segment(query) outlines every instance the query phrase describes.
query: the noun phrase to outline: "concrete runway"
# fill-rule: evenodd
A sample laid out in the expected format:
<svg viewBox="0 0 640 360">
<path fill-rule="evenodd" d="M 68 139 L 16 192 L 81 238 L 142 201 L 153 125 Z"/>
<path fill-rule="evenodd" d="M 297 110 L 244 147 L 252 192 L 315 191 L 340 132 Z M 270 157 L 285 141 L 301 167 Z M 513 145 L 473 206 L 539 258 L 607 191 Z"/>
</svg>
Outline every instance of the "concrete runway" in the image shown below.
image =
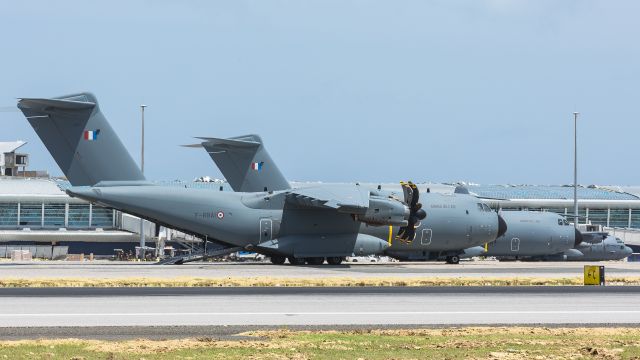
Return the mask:
<svg viewBox="0 0 640 360">
<path fill-rule="evenodd" d="M 564 325 L 640 325 L 640 287 L 622 287 L 446 287 L 426 288 L 394 287 L 372 288 L 119 288 L 115 289 L 85 288 L 48 288 L 0 289 L 0 326 L 7 335 L 7 329 L 31 327 L 97 327 L 106 326 L 129 327 L 174 326 L 321 326 L 335 325 L 350 326 L 426 326 L 525 324 Z"/>
<path fill-rule="evenodd" d="M 546 278 L 551 277 L 567 277 L 582 276 L 584 264 L 596 264 L 606 266 L 606 276 L 640 276 L 640 263 L 614 262 L 587 263 L 573 262 L 508 262 L 486 261 L 465 261 L 456 266 L 435 262 L 421 263 L 397 263 L 349 264 L 338 266 L 306 266 L 274 265 L 267 263 L 193 263 L 182 265 L 155 265 L 151 263 L 138 263 L 101 261 L 77 263 L 60 261 L 54 262 L 43 262 L 16 263 L 0 261 L 0 278 L 121 278 L 138 277 L 161 278 L 190 277 L 215 278 L 238 277 L 277 277 L 298 278 L 329 277 L 351 277 L 355 278 L 392 276 L 441 278 L 464 277 L 502 277 L 521 276 Z"/>
</svg>

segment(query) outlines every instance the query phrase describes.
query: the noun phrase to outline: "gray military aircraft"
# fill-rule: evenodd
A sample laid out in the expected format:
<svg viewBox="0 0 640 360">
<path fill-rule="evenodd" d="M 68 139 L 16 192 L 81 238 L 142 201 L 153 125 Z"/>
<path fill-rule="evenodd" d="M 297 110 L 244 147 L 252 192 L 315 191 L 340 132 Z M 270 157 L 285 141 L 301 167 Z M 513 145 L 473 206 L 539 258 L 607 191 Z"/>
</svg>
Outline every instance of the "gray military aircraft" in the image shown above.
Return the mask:
<svg viewBox="0 0 640 360">
<path fill-rule="evenodd" d="M 562 216 L 551 212 L 517 211 L 501 211 L 501 215 L 507 223 L 508 229 L 504 235 L 491 242 L 487 243 L 483 253 L 478 255 L 502 258 L 513 258 L 517 259 L 542 257 L 563 254 L 567 256 L 577 256 L 581 255 L 580 251 L 573 248 L 583 241 L 583 234 L 577 230 Z"/>
<path fill-rule="evenodd" d="M 427 206 L 428 212 L 421 208 L 418 188 L 410 183 L 402 183 L 402 194 L 366 188 L 357 184 L 322 185 L 293 189 L 282 179 L 270 177 L 271 181 L 258 192 L 223 192 L 213 190 L 159 186 L 147 181 L 101 112 L 96 97 L 89 92 L 54 98 L 21 98 L 18 106 L 47 148 L 72 185 L 67 191 L 69 195 L 129 213 L 165 226 L 202 237 L 231 252 L 248 249 L 270 256 L 273 263 L 282 264 L 287 256 L 291 264 L 321 264 L 326 259 L 329 264 L 339 264 L 345 256 L 383 253 L 394 240 L 410 247 L 416 235 L 421 220 L 433 227 L 435 236 L 444 236 L 460 248 L 493 240 L 507 229 L 504 222 L 497 214 L 479 210 L 473 201 L 438 196 Z M 252 176 L 271 173 L 263 158 L 247 163 L 235 163 L 247 167 L 237 170 L 245 173 L 240 182 L 246 186 L 243 191 L 254 191 Z"/>
<path fill-rule="evenodd" d="M 621 260 L 631 255 L 633 252 L 631 248 L 625 245 L 623 240 L 614 236 L 606 234 L 606 236 L 601 242 L 595 242 L 583 241 L 576 246 L 576 249 L 580 251 L 580 254 L 567 254 L 567 260 L 574 261 L 596 261 L 617 260 Z"/>
<path fill-rule="evenodd" d="M 503 219 L 476 198 L 468 194 L 444 194 L 432 193 L 424 186 L 420 191 L 416 184 L 403 183 L 393 186 L 363 185 L 378 195 L 393 198 L 404 198 L 411 209 L 407 227 L 391 224 L 383 226 L 377 223 L 361 222 L 359 233 L 370 235 L 387 242 L 389 246 L 383 250 L 381 254 L 401 259 L 406 259 L 417 254 L 434 258 L 443 257 L 448 263 L 458 263 L 461 254 L 466 254 L 464 248 L 482 245 L 503 234 L 508 229 Z M 258 195 L 270 190 L 288 190 L 292 189 L 266 149 L 259 135 L 245 135 L 231 138 L 220 138 L 200 137 L 201 143 L 184 146 L 191 147 L 204 148 L 216 164 L 234 191 L 243 192 L 254 192 Z M 345 184 L 316 184 L 300 186 L 297 191 L 305 191 L 306 186 L 314 186 L 330 192 L 341 188 Z M 282 259 L 275 258 L 276 263 Z"/>
</svg>

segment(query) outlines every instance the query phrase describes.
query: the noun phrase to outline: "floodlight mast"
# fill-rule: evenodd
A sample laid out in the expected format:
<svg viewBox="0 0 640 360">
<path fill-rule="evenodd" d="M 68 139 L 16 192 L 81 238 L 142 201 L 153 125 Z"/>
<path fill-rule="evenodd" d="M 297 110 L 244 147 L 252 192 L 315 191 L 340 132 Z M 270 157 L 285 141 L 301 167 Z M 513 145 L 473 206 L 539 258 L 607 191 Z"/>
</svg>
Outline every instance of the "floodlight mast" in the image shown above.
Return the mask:
<svg viewBox="0 0 640 360">
<path fill-rule="evenodd" d="M 578 112 L 573 112 L 574 118 L 574 226 L 577 230 L 578 224 L 578 219 L 579 221 L 578 215 L 579 211 L 578 210 L 577 189 L 578 185 L 577 180 L 577 126 Z"/>
<path fill-rule="evenodd" d="M 141 171 L 144 175 L 144 150 L 145 144 L 144 140 L 145 138 L 144 115 L 145 109 L 148 105 L 140 104 L 141 112 L 141 166 Z M 144 219 L 140 217 L 140 259 L 142 262 L 145 258 L 145 246 L 146 248 Z"/>
</svg>

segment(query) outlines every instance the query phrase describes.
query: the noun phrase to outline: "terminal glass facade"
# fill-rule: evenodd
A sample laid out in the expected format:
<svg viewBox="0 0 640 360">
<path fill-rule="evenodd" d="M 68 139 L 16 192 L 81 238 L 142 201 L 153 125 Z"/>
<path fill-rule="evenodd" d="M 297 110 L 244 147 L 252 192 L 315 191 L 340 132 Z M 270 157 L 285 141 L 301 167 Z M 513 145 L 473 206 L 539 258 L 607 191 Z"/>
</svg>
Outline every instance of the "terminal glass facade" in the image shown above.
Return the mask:
<svg viewBox="0 0 640 360">
<path fill-rule="evenodd" d="M 28 227 L 26 228 L 34 227 L 38 227 L 42 226 L 42 203 L 20 203 L 20 209 L 19 216 L 20 214 L 19 223 L 20 227 Z"/>
<path fill-rule="evenodd" d="M 60 228 L 65 226 L 65 204 L 57 203 L 45 203 L 44 206 L 44 220 L 43 218 L 44 227 Z"/>
<path fill-rule="evenodd" d="M 113 210 L 105 208 L 97 207 L 94 206 L 92 210 L 92 226 L 95 227 L 105 228 L 113 226 Z"/>
<path fill-rule="evenodd" d="M 623 209 L 595 208 L 579 208 L 580 223 L 582 223 L 586 220 L 592 224 L 596 225 L 600 225 L 604 227 L 631 228 L 640 229 L 640 209 Z M 573 208 L 538 208 L 516 207 L 502 207 L 501 209 L 505 211 L 515 211 L 519 210 L 534 211 L 544 211 L 553 212 L 562 215 L 573 215 Z M 572 222 L 572 217 L 568 219 Z"/>
<path fill-rule="evenodd" d="M 631 212 L 631 227 L 634 228 L 640 228 L 640 209 L 632 209 Z"/>
<path fill-rule="evenodd" d="M 610 216 L 609 227 L 621 227 L 625 228 L 628 227 L 629 221 L 629 209 L 610 209 Z"/>
<path fill-rule="evenodd" d="M 69 204 L 68 217 L 68 228 L 88 228 L 90 223 L 90 208 L 89 204 Z"/>
<path fill-rule="evenodd" d="M 11 226 L 15 226 L 18 221 L 18 203 L 0 203 L 0 227 Z"/>
<path fill-rule="evenodd" d="M 21 229 L 25 228 L 36 229 L 56 229 L 60 228 L 81 229 L 103 228 L 108 229 L 114 228 L 114 210 L 98 206 L 93 206 L 89 204 L 69 204 L 62 202 L 0 202 L 0 228 L 5 229 Z"/>
</svg>

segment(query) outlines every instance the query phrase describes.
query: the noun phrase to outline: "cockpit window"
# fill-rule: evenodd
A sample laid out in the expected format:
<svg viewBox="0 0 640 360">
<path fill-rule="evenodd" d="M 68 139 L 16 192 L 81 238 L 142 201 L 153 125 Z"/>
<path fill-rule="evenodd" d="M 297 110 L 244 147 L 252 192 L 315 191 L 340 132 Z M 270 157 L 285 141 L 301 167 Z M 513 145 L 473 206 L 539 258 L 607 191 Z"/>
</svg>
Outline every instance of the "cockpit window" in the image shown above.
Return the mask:
<svg viewBox="0 0 640 360">
<path fill-rule="evenodd" d="M 477 206 L 480 211 L 484 211 L 483 207 L 481 203 L 477 203 Z"/>
<path fill-rule="evenodd" d="M 623 241 L 621 239 L 616 237 L 616 241 L 617 243 L 621 243 L 622 245 Z"/>
<path fill-rule="evenodd" d="M 563 218 L 561 218 L 557 220 L 558 224 L 559 225 L 564 226 L 568 226 L 570 225 L 568 221 L 565 219 Z"/>
</svg>

